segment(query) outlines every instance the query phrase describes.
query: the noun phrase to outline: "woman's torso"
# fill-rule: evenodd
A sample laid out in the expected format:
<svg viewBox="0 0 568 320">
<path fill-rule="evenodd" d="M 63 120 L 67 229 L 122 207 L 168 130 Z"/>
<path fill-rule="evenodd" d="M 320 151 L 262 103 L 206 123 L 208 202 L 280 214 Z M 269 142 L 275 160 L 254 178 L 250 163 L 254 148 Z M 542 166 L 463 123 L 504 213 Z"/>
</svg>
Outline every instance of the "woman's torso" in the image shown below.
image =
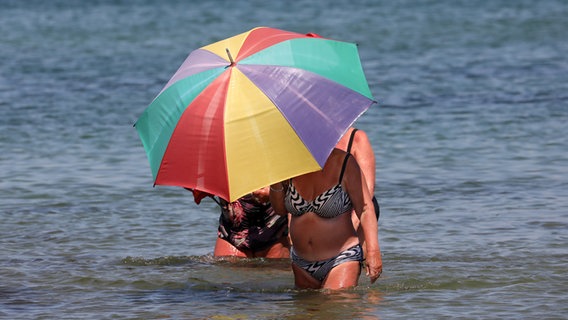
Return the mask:
<svg viewBox="0 0 568 320">
<path fill-rule="evenodd" d="M 283 229 L 287 224 L 287 217 L 277 215 L 269 203 L 259 203 L 254 196 L 249 194 L 241 198 L 234 202 L 228 204 L 222 210 L 218 233 L 219 237 L 228 241 L 236 247 L 242 250 L 244 249 L 259 250 L 271 245 L 279 240 L 281 236 L 285 233 Z"/>
<path fill-rule="evenodd" d="M 341 171 L 347 154 L 335 148 L 322 170 L 307 174 L 293 179 L 286 193 L 285 202 L 289 206 L 293 201 L 287 198 L 294 194 L 313 207 L 315 199 L 328 191 L 335 189 L 331 197 L 333 201 L 326 206 L 317 214 L 313 212 L 303 212 L 291 215 L 290 234 L 294 249 L 302 258 L 313 261 L 330 258 L 358 242 L 356 234 L 351 221 L 351 206 L 344 184 L 340 181 Z M 292 211 L 298 208 L 287 208 Z M 338 181 L 340 185 L 337 189 Z"/>
</svg>

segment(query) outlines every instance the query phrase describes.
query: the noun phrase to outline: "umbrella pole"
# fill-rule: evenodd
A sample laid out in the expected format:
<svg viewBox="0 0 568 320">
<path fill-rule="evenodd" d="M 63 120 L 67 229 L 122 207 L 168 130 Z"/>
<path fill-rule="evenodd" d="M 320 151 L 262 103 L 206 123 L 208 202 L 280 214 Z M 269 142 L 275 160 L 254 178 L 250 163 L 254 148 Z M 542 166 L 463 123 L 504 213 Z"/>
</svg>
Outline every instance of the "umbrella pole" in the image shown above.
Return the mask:
<svg viewBox="0 0 568 320">
<path fill-rule="evenodd" d="M 219 200 L 217 200 L 214 196 L 210 197 L 221 207 L 222 207 L 222 205 Z"/>
<path fill-rule="evenodd" d="M 230 68 L 230 66 L 234 66 L 235 64 L 235 63 L 231 54 L 228 48 L 226 48 L 226 52 L 228 56 L 231 63 L 229 66 Z"/>
</svg>

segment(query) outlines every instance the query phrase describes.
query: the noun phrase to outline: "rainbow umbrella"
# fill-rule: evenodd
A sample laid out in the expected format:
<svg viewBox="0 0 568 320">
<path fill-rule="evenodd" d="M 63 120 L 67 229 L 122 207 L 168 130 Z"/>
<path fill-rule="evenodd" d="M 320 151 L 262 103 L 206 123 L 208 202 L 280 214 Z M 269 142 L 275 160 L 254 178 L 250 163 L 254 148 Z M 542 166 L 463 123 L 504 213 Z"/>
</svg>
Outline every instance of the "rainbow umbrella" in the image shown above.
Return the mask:
<svg viewBox="0 0 568 320">
<path fill-rule="evenodd" d="M 261 187 L 305 173 L 321 169 L 331 151 L 344 133 L 353 123 L 374 101 L 363 72 L 356 45 L 351 43 L 326 39 L 314 34 L 302 34 L 264 27 L 260 27 L 193 51 L 137 121 L 135 125 L 148 157 L 155 185 L 179 186 L 212 194 L 231 201 Z"/>
</svg>

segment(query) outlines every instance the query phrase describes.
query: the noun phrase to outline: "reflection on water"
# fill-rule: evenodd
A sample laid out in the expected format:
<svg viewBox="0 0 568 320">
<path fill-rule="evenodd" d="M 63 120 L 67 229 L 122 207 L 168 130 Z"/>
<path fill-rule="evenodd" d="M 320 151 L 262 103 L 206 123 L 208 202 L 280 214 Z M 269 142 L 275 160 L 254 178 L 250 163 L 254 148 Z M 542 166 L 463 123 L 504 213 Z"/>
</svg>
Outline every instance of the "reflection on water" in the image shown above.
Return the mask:
<svg viewBox="0 0 568 320">
<path fill-rule="evenodd" d="M 376 311 L 383 299 L 383 294 L 378 290 L 379 286 L 368 287 L 368 280 L 363 280 L 361 286 L 343 291 L 311 290 L 298 290 L 294 288 L 289 259 L 264 259 L 260 258 L 248 259 L 216 258 L 210 255 L 205 256 L 165 257 L 150 259 L 127 257 L 120 262 L 134 273 L 141 272 L 146 268 L 160 268 L 161 273 L 181 272 L 187 274 L 184 282 L 158 282 L 135 280 L 128 287 L 135 287 L 136 292 L 128 294 L 127 299 L 134 303 L 186 304 L 191 303 L 196 306 L 203 304 L 208 306 L 207 311 L 195 309 L 192 316 L 215 317 L 227 317 L 231 319 L 246 318 L 253 313 L 257 318 L 282 319 L 377 319 Z M 212 312 L 211 308 L 217 311 Z"/>
<path fill-rule="evenodd" d="M 289 319 L 379 319 L 376 313 L 380 309 L 380 305 L 383 299 L 382 294 L 375 290 L 370 290 L 367 288 L 357 288 L 348 290 L 336 292 L 315 291 L 305 290 L 294 292 L 292 302 L 294 312 Z"/>
</svg>

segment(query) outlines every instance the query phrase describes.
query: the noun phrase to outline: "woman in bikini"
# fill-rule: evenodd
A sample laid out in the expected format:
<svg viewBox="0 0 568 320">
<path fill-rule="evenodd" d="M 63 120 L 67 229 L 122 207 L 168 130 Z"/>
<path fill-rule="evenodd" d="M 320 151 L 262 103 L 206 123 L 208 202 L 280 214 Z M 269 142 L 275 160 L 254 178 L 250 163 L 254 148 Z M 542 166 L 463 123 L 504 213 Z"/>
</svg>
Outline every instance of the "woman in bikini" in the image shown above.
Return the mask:
<svg viewBox="0 0 568 320">
<path fill-rule="evenodd" d="M 354 210 L 361 224 L 362 234 L 365 240 L 366 273 L 373 284 L 382 273 L 382 262 L 378 238 L 378 227 L 371 196 L 364 176 L 355 159 L 348 153 L 336 148 L 331 153 L 322 170 L 302 175 L 270 186 L 270 200 L 276 213 L 284 215 L 290 212 L 290 235 L 293 246 L 290 252 L 296 287 L 300 288 L 325 289 L 339 289 L 352 287 L 358 284 L 363 258 L 363 250 L 351 219 L 351 212 Z"/>
<path fill-rule="evenodd" d="M 220 200 L 221 214 L 219 220 L 218 237 L 215 245 L 214 256 L 219 257 L 231 256 L 252 258 L 256 257 L 271 258 L 288 258 L 290 245 L 287 233 L 286 218 L 275 214 L 268 200 L 268 187 L 264 187 L 231 203 Z M 365 176 L 371 195 L 374 195 L 375 179 L 375 156 L 369 140 L 365 132 L 355 128 L 350 128 L 338 143 L 336 147 L 353 155 Z M 353 223 L 357 232 L 362 235 L 362 231 L 359 227 L 359 219 L 353 210 L 352 215 Z M 373 202 L 378 220 L 379 214 L 379 207 L 374 196 Z M 364 238 L 360 235 L 360 241 L 364 244 Z"/>
</svg>

